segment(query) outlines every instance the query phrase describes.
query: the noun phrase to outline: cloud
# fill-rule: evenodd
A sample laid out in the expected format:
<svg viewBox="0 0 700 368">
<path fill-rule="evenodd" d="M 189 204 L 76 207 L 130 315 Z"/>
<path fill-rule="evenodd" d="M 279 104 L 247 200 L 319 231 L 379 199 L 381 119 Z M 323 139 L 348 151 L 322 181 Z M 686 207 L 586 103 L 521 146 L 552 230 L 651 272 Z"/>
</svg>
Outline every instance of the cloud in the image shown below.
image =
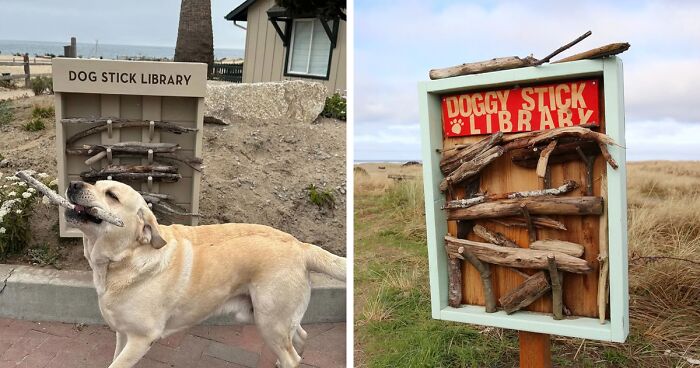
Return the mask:
<svg viewBox="0 0 700 368">
<path fill-rule="evenodd" d="M 661 120 L 659 121 L 641 121 L 626 124 L 626 137 L 627 159 L 631 161 L 646 160 L 700 160 L 700 145 L 698 141 L 700 134 L 700 124 L 679 122 L 671 120 Z"/>
<path fill-rule="evenodd" d="M 442 2 L 406 1 L 399 6 L 393 1 L 360 2 L 356 9 L 356 67 L 355 114 L 358 131 L 382 123 L 411 126 L 418 122 L 417 95 L 417 81 L 426 80 L 429 69 L 504 56 L 533 54 L 542 57 L 590 28 L 594 34 L 562 55 L 564 56 L 609 43 L 625 41 L 632 43 L 631 49 L 624 54 L 626 117 L 630 125 L 643 132 L 632 136 L 631 143 L 642 141 L 645 132 L 652 140 L 657 134 L 652 121 L 674 124 L 677 132 L 694 133 L 700 123 L 700 109 L 696 109 L 697 101 L 695 87 L 700 85 L 700 47 L 692 46 L 700 44 L 700 2 L 672 1 L 650 1 L 627 3 L 589 2 L 576 4 L 553 1 L 539 2 L 502 1 L 498 2 Z M 681 154 L 681 150 L 661 142 L 654 148 L 649 145 L 634 145 L 629 158 L 659 157 L 700 158 L 700 153 L 688 147 L 690 156 Z M 384 152 L 380 142 L 366 147 L 371 152 L 355 154 L 369 155 Z M 412 152 L 419 152 L 417 148 L 409 145 Z"/>
</svg>

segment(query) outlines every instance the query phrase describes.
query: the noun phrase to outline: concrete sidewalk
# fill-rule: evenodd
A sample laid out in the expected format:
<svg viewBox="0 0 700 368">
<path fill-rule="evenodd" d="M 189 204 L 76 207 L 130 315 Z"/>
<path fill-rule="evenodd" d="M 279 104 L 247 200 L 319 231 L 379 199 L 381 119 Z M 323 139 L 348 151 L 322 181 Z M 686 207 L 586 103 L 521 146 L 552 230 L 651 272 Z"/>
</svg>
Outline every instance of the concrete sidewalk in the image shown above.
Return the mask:
<svg viewBox="0 0 700 368">
<path fill-rule="evenodd" d="M 0 368 L 16 367 L 37 368 L 82 368 L 107 367 L 111 362 L 114 350 L 115 335 L 109 328 L 99 325 L 79 325 L 56 322 L 37 322 L 8 319 L 0 319 Z M 201 325 L 158 341 L 136 367 L 141 368 L 157 368 L 172 367 L 179 368 L 262 367 L 269 368 L 275 366 L 276 357 L 264 344 L 254 325 L 221 326 Z M 345 367 L 346 347 L 346 323 L 316 323 L 302 325 L 309 335 L 303 355 L 302 367 Z"/>
</svg>

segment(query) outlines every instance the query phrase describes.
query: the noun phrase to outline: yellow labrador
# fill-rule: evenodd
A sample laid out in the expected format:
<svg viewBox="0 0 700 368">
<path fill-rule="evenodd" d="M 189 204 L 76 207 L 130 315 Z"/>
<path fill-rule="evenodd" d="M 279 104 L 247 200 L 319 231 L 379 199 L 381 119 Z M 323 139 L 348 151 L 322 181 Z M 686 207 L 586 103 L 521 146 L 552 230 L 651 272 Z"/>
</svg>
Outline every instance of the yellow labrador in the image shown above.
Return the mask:
<svg viewBox="0 0 700 368">
<path fill-rule="evenodd" d="M 160 225 L 142 197 L 128 185 L 113 181 L 99 181 L 94 185 L 82 182 L 70 182 L 66 197 L 77 206 L 74 210 L 66 210 L 67 222 L 83 232 L 84 253 L 93 271 L 93 280 L 97 291 L 100 310 L 106 322 L 116 333 L 116 348 L 111 368 L 133 367 L 146 353 L 154 341 L 197 324 L 216 314 L 234 314 L 240 322 L 255 322 L 265 341 L 277 356 L 281 367 L 298 367 L 306 335 L 300 324 L 310 298 L 309 271 L 321 272 L 340 280 L 346 280 L 346 260 L 313 245 L 304 243 L 290 235 L 267 226 L 248 224 L 229 224 L 198 226 Z M 117 227 L 89 215 L 85 209 L 99 207 L 120 216 L 125 223 L 124 227 Z"/>
</svg>

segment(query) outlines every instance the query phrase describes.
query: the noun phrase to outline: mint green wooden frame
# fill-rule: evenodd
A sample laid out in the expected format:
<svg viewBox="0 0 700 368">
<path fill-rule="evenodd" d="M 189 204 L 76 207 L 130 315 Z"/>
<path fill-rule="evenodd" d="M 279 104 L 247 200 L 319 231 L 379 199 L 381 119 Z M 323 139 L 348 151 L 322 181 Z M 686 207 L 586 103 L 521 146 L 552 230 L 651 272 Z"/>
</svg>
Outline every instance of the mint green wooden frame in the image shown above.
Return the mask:
<svg viewBox="0 0 700 368">
<path fill-rule="evenodd" d="M 419 103 L 422 143 L 422 149 L 431 295 L 432 318 L 438 319 L 565 336 L 607 341 L 624 342 L 629 332 L 628 295 L 627 224 L 624 106 L 622 62 L 617 56 L 604 59 L 569 62 L 450 78 L 419 83 Z M 606 133 L 621 146 L 609 146 L 611 155 L 619 164 L 617 171 L 607 166 L 608 196 L 605 202 L 608 210 L 610 282 L 610 320 L 602 324 L 595 318 L 576 317 L 557 321 L 549 314 L 521 311 L 508 316 L 502 311 L 486 313 L 483 306 L 465 306 L 454 308 L 448 306 L 448 289 L 447 258 L 444 249 L 444 237 L 447 232 L 446 214 L 441 208 L 445 198 L 438 188 L 443 177 L 439 169 L 440 154 L 435 149 L 442 148 L 441 95 L 469 90 L 492 88 L 507 85 L 552 81 L 581 77 L 603 77 Z"/>
</svg>

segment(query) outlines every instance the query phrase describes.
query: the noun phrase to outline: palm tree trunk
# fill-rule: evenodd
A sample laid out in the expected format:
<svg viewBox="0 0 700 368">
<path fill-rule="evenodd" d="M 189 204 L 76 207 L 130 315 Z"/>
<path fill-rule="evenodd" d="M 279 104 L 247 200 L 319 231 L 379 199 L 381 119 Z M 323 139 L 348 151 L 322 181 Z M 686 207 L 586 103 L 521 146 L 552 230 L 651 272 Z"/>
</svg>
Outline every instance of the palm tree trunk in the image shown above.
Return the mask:
<svg viewBox="0 0 700 368">
<path fill-rule="evenodd" d="M 211 11 L 211 0 L 182 0 L 179 22 L 177 42 L 175 50 L 174 61 L 191 62 L 199 62 L 206 63 L 211 67 L 214 60 L 213 45 L 213 37 Z"/>
</svg>

